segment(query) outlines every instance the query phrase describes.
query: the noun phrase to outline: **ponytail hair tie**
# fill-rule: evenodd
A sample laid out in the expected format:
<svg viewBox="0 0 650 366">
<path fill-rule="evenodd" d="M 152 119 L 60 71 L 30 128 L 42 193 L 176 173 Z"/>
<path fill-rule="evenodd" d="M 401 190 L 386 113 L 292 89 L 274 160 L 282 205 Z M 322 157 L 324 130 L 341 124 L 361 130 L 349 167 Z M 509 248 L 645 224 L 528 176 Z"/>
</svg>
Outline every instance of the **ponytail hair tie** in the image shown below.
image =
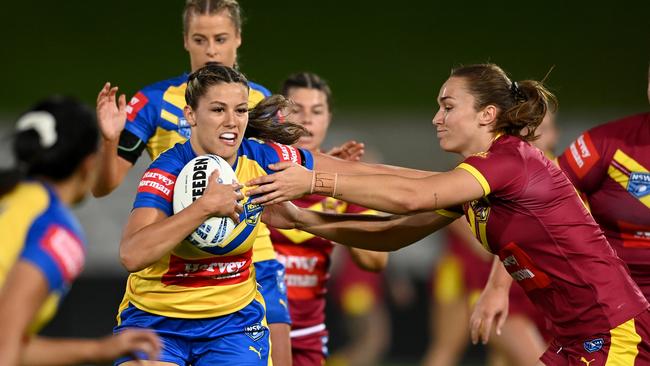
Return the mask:
<svg viewBox="0 0 650 366">
<path fill-rule="evenodd" d="M 516 102 L 523 102 L 527 101 L 527 98 L 523 93 L 519 87 L 517 82 L 515 81 L 514 80 L 511 84 L 510 90 L 512 95 Z"/>
<path fill-rule="evenodd" d="M 32 129 L 38 133 L 40 145 L 45 149 L 49 148 L 56 143 L 58 136 L 56 130 L 56 121 L 53 115 L 45 111 L 33 111 L 25 114 L 16 122 L 16 131 L 24 131 Z"/>
</svg>

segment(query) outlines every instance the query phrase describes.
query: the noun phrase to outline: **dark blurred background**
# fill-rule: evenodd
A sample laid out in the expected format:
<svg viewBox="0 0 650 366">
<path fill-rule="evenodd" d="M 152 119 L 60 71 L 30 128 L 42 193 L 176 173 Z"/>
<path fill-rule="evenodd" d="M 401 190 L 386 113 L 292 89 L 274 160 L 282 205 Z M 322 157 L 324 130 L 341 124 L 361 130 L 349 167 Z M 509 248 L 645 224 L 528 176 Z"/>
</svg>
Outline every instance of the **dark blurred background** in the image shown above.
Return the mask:
<svg viewBox="0 0 650 366">
<path fill-rule="evenodd" d="M 288 74 L 304 70 L 316 72 L 329 81 L 334 93 L 334 121 L 327 144 L 331 146 L 353 137 L 366 142 L 374 158 L 389 163 L 428 169 L 448 169 L 456 158 L 440 151 L 430 121 L 436 107 L 437 91 L 455 65 L 490 61 L 501 65 L 515 79 L 541 79 L 554 67 L 546 82 L 560 99 L 558 123 L 562 136 L 558 153 L 584 129 L 616 117 L 649 109 L 646 93 L 650 45 L 650 1 L 617 2 L 551 1 L 488 2 L 475 0 L 455 1 L 303 1 L 297 0 L 267 1 L 239 0 L 244 10 L 243 44 L 239 51 L 239 67 L 253 80 L 275 91 Z M 182 46 L 181 16 L 183 0 L 147 1 L 27 1 L 3 3 L 0 30 L 2 37 L 0 119 L 0 132 L 4 136 L 17 115 L 37 99 L 53 93 L 72 94 L 93 105 L 98 90 L 106 80 L 118 85 L 128 98 L 143 86 L 189 70 L 189 60 Z M 46 330 L 48 334 L 84 336 L 110 333 L 126 276 L 117 259 L 117 247 L 121 230 L 130 209 L 137 180 L 149 161 L 144 154 L 126 182 L 110 198 L 88 200 L 78 211 L 90 239 L 89 259 L 86 271 L 71 292 L 55 322 Z M 427 339 L 429 279 L 442 239 L 434 236 L 392 256 L 390 275 L 409 277 L 416 292 L 411 303 L 399 306 L 390 303 L 393 337 L 385 360 L 391 364 L 414 364 L 421 358 Z M 341 326 L 335 306 L 330 308 L 333 349 L 342 342 L 336 333 Z M 466 364 L 480 364 L 481 348 L 472 348 Z M 8 153 L 0 147 L 2 164 L 9 164 Z"/>
</svg>

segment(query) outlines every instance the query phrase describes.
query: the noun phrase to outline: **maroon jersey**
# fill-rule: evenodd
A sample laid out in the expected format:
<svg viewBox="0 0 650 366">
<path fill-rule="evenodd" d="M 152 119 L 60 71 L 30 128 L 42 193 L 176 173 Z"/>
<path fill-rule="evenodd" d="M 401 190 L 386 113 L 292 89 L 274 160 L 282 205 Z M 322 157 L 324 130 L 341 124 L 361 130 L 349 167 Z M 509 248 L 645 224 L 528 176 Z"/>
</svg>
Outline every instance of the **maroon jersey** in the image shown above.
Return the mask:
<svg viewBox="0 0 650 366">
<path fill-rule="evenodd" d="M 592 214 L 603 230 L 609 242 L 623 261 L 627 263 L 635 280 L 644 291 L 645 297 L 650 299 L 650 112 L 625 118 L 596 127 L 580 135 L 558 159 L 560 166 L 574 185 L 586 198 Z"/>
<path fill-rule="evenodd" d="M 325 322 L 325 302 L 326 284 L 329 277 L 330 257 L 334 244 L 329 240 L 321 238 L 300 230 L 282 230 L 271 228 L 271 240 L 278 255 L 278 259 L 285 267 L 288 298 L 293 330 L 316 326 Z M 369 211 L 363 208 L 330 198 L 315 195 L 311 195 L 292 202 L 300 207 L 318 211 L 326 211 L 342 213 L 360 213 Z"/>
<path fill-rule="evenodd" d="M 649 305 L 630 277 L 624 263 L 618 258 L 565 175 L 537 149 L 517 137 L 501 136 L 494 141 L 488 151 L 468 157 L 458 168 L 466 170 L 476 178 L 484 188 L 485 197 L 465 204 L 463 208 L 474 232 L 485 248 L 498 255 L 514 280 L 522 286 L 531 300 L 551 323 L 551 334 L 563 342 L 610 330 L 645 310 Z"/>
</svg>

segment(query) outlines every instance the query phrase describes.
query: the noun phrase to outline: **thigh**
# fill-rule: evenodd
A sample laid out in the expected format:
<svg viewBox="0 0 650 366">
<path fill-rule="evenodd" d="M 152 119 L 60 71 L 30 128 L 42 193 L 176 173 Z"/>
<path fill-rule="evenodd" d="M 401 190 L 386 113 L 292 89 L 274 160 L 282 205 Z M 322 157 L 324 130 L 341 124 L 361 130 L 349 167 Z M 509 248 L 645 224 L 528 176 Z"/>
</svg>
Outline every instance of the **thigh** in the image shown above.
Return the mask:
<svg viewBox="0 0 650 366">
<path fill-rule="evenodd" d="M 266 319 L 269 324 L 276 323 L 280 323 L 291 324 L 291 319 L 289 314 L 288 303 L 285 279 L 284 268 L 277 260 L 268 260 L 255 263 L 256 275 L 256 279 L 260 287 L 260 291 L 264 299 L 266 308 Z"/>
</svg>

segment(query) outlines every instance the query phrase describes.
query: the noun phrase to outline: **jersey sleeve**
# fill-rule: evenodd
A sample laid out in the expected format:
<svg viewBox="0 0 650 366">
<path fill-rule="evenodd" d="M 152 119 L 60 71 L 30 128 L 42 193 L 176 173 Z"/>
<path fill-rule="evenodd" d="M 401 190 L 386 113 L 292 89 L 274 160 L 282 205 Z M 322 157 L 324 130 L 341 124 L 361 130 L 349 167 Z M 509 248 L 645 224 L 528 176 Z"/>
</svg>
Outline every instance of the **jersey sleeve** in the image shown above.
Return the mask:
<svg viewBox="0 0 650 366">
<path fill-rule="evenodd" d="M 287 145 L 280 144 L 275 142 L 265 142 L 263 143 L 255 144 L 257 152 L 255 159 L 269 175 L 276 172 L 268 168 L 268 165 L 280 162 L 291 162 L 299 164 L 309 169 L 313 169 L 314 164 L 313 155 L 308 150 L 302 149 Z"/>
<path fill-rule="evenodd" d="M 515 151 L 508 150 L 504 151 L 490 151 L 469 156 L 456 168 L 465 170 L 471 174 L 480 184 L 484 191 L 484 196 L 491 194 L 496 194 L 505 198 L 511 198 L 515 197 L 522 192 L 526 182 L 526 170 L 524 159 Z"/>
<path fill-rule="evenodd" d="M 50 221 L 31 229 L 27 236 L 26 242 L 20 258 L 33 264 L 42 272 L 47 281 L 49 291 L 64 291 L 78 277 L 82 270 L 85 262 L 85 242 L 73 231 L 66 226 L 54 221 Z"/>
<path fill-rule="evenodd" d="M 464 215 L 464 211 L 462 205 L 457 205 L 459 206 L 455 206 L 444 209 L 439 209 L 435 211 L 438 215 L 446 217 L 452 219 L 457 219 Z"/>
<path fill-rule="evenodd" d="M 589 132 L 585 132 L 569 145 L 569 147 L 558 158 L 558 164 L 575 187 L 580 191 L 588 194 L 596 190 L 599 186 L 607 172 L 607 165 L 602 157 L 602 146 L 600 146 L 600 140 L 597 135 Z"/>
<path fill-rule="evenodd" d="M 174 188 L 178 174 L 182 168 L 181 164 L 172 162 L 168 158 L 161 156 L 149 166 L 143 175 L 139 183 L 133 208 L 156 208 L 162 211 L 170 217 L 173 213 L 173 194 Z"/>
<path fill-rule="evenodd" d="M 159 107 L 162 96 L 161 92 L 152 88 L 145 88 L 136 93 L 131 99 L 126 108 L 127 114 L 127 120 L 125 126 L 125 130 L 138 137 L 142 142 L 146 144 L 156 131 L 159 112 Z M 130 148 L 133 146 L 124 146 L 124 148 Z"/>
</svg>

